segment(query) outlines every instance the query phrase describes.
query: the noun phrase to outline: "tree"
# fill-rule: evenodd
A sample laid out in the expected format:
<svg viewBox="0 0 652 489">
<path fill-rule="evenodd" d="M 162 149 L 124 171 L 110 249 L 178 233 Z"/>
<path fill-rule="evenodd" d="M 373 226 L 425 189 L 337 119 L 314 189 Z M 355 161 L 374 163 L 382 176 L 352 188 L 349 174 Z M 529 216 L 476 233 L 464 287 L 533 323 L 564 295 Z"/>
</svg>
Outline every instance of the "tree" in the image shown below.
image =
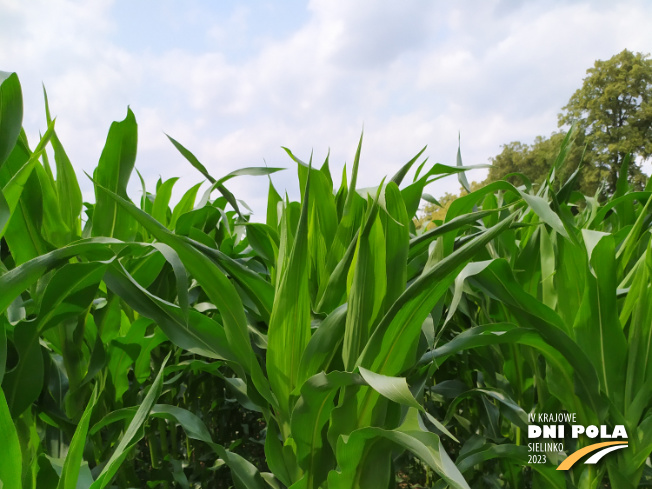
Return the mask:
<svg viewBox="0 0 652 489">
<path fill-rule="evenodd" d="M 652 62 L 647 55 L 624 50 L 607 61 L 597 60 L 592 68 L 588 69 L 581 88 L 574 93 L 559 116 L 559 127 L 575 123 L 582 134 L 587 145 L 587 160 L 599 170 L 600 176 L 606 179 L 607 189 L 610 193 L 614 191 L 620 167 L 627 153 L 632 153 L 633 161 L 629 168 L 631 182 L 638 188 L 644 186 L 645 179 L 636 160 L 644 160 L 652 155 Z"/>
<path fill-rule="evenodd" d="M 462 195 L 466 195 L 466 191 L 462 187 L 460 190 L 460 195 L 457 195 L 447 192 L 437 200 L 440 205 L 433 203 L 426 204 L 423 210 L 423 214 L 419 218 L 414 221 L 417 228 L 424 226 L 428 229 L 431 229 L 436 224 L 432 221 L 439 221 L 443 222 L 446 216 L 446 214 L 451 203 Z"/>
<path fill-rule="evenodd" d="M 557 187 L 565 182 L 582 162 L 582 169 L 578 181 L 579 190 L 586 195 L 594 195 L 603 185 L 608 195 L 614 192 L 620 169 L 626 155 L 631 152 L 633 158 L 628 169 L 631 184 L 637 189 L 643 189 L 647 179 L 640 169 L 640 162 L 652 156 L 652 61 L 649 56 L 625 50 L 606 61 L 597 60 L 592 68 L 588 69 L 581 88 L 574 93 L 559 115 L 558 126 L 576 124 L 577 132 L 574 143 L 563 165 L 557 172 L 553 186 Z M 492 164 L 487 179 L 477 185 L 482 186 L 497 180 L 506 179 L 517 186 L 523 182 L 518 176 L 507 176 L 512 173 L 522 173 L 534 184 L 541 184 L 547 177 L 559 153 L 566 131 L 552 133 L 550 137 L 538 136 L 531 145 L 516 141 L 502 145 L 502 152 L 491 159 Z M 429 205 L 425 207 L 421 224 L 443 219 L 450 203 L 459 196 L 447 193 L 440 201 L 441 206 Z"/>
<path fill-rule="evenodd" d="M 414 221 L 416 227 L 419 228 L 425 226 L 426 230 L 430 229 L 444 221 L 450 205 L 458 198 L 468 194 L 468 192 L 461 186 L 459 195 L 453 194 L 447 192 L 441 197 L 437 201 L 439 205 L 432 203 L 427 203 L 422 211 L 424 213 Z M 480 188 L 481 188 L 488 182 L 480 182 L 472 181 L 469 186 L 472 193 Z"/>
<path fill-rule="evenodd" d="M 548 138 L 541 136 L 537 136 L 533 144 L 529 145 L 517 141 L 502 145 L 502 152 L 491 159 L 492 165 L 490 169 L 486 183 L 504 179 L 515 185 L 519 185 L 523 183 L 521 178 L 515 175 L 507 176 L 512 173 L 520 173 L 524 175 L 534 184 L 541 184 L 547 177 L 557 157 L 566 134 L 562 132 L 555 132 Z M 564 164 L 557 173 L 553 186 L 557 187 L 568 179 L 577 168 L 582 160 L 582 154 L 584 150 L 584 139 L 579 134 Z M 601 176 L 597 168 L 585 159 L 579 181 L 580 190 L 584 193 L 590 195 L 594 194 L 601 181 Z"/>
</svg>

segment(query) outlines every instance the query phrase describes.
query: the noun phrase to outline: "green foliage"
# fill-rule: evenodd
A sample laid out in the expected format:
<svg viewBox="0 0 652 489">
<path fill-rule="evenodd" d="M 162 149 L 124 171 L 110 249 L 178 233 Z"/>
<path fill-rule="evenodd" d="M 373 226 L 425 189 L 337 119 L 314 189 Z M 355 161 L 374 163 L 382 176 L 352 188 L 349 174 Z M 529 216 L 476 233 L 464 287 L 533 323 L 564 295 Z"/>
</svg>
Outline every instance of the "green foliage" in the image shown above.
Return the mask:
<svg viewBox="0 0 652 489">
<path fill-rule="evenodd" d="M 608 194 L 616 193 L 616 183 L 622 167 L 627 167 L 629 182 L 638 190 L 644 189 L 647 179 L 640 169 L 640 161 L 648 158 L 652 153 L 652 60 L 646 55 L 625 50 L 606 61 L 596 60 L 594 67 L 589 69 L 581 87 L 572 96 L 559 116 L 559 126 L 572 126 L 577 130 L 574 134 L 575 142 L 563 165 L 555 169 L 558 184 L 552 184 L 555 189 L 582 166 L 574 187 L 586 195 L 593 195 L 604 190 Z M 517 141 L 502 145 L 502 152 L 493 158 L 486 183 L 504 179 L 515 185 L 520 185 L 526 182 L 540 186 L 549 177 L 565 135 L 563 132 L 553 132 L 550 137 L 538 136 L 531 146 Z M 625 158 L 629 153 L 632 157 L 630 163 L 625 165 Z"/>
<path fill-rule="evenodd" d="M 137 125 L 133 112 L 112 125 L 94 179 L 96 204 L 85 203 L 88 218 L 82 231 L 77 181 L 46 108 L 47 132 L 32 152 L 23 133 L 3 139 L 8 155 L 0 170 L 4 223 L 0 254 L 0 434 L 5 444 L 0 469 L 2 487 L 50 489 L 124 487 L 348 489 L 393 487 L 410 477 L 435 488 L 526 487 L 631 488 L 650 483 L 649 455 L 652 450 L 652 363 L 648 346 L 652 340 L 652 269 L 650 191 L 632 191 L 622 170 L 613 196 L 605 202 L 572 190 L 578 175 L 558 171 L 573 154 L 572 132 L 560 139 L 551 172 L 535 187 L 522 178 L 514 184 L 502 179 L 484 186 L 467 185 L 464 166 L 425 165 L 420 152 L 400 168 L 393 178 L 370 189 L 356 189 L 362 142 L 358 146 L 349 180 L 345 170 L 339 187 L 333 185 L 328 158 L 319 169 L 289 153 L 303 194 L 299 203 L 282 198 L 270 182 L 266 223 L 253 223 L 227 187 L 230 178 L 273 174 L 274 168 L 243 168 L 218 179 L 186 148 L 170 137 L 172 143 L 211 185 L 198 202 L 196 185 L 172 208 L 169 201 L 175 178 L 160 183 L 135 205 L 125 191 L 135 164 Z M 551 454 L 549 463 L 527 467 L 526 414 L 566 410 L 576 413 L 583 424 L 625 424 L 631 444 L 596 467 L 581 465 L 566 473 L 554 470 L 561 457 Z M 415 227 L 414 218 L 427 183 L 455 174 L 466 191 L 450 202 L 435 226 Z M 13 74 L 4 78 L 13 110 L 7 118 L 14 133 L 20 92 Z M 593 441 L 568 440 L 567 452 Z M 48 150 L 55 152 L 56 175 L 49 166 Z M 404 183 L 415 162 L 419 164 L 412 180 Z"/>
<path fill-rule="evenodd" d="M 414 221 L 417 228 L 431 229 L 436 225 L 442 225 L 445 219 L 449 208 L 456 199 L 469 193 L 461 186 L 459 195 L 452 194 L 447 192 L 437 200 L 426 194 L 421 197 L 427 202 L 423 209 L 423 213 L 419 218 Z M 470 190 L 474 191 L 484 186 L 485 182 L 480 182 L 472 181 L 470 185 Z"/>
<path fill-rule="evenodd" d="M 619 171 L 626 155 L 630 154 L 645 159 L 652 155 L 652 59 L 641 53 L 633 53 L 625 49 L 620 53 L 605 61 L 597 60 L 592 68 L 588 69 L 581 88 L 574 93 L 559 116 L 559 125 L 576 124 L 585 137 L 585 141 L 589 152 L 587 156 L 598 169 L 604 172 L 608 191 L 614 192 Z M 636 187 L 641 189 L 644 185 L 644 179 L 637 164 L 630 164 L 629 175 Z"/>
<path fill-rule="evenodd" d="M 559 132 L 552 134 L 549 139 L 538 135 L 532 145 L 515 142 L 503 145 L 501 153 L 492 158 L 486 183 L 504 179 L 516 186 L 524 184 L 542 185 L 548 177 L 558 155 L 560 146 L 567 134 Z M 583 163 L 581 175 L 576 188 L 586 195 L 594 195 L 602 181 L 600 172 L 590 163 L 585 160 L 582 138 L 577 138 L 563 166 L 558 170 L 555 188 L 559 188 L 560 183 L 567 181 L 574 171 Z"/>
</svg>

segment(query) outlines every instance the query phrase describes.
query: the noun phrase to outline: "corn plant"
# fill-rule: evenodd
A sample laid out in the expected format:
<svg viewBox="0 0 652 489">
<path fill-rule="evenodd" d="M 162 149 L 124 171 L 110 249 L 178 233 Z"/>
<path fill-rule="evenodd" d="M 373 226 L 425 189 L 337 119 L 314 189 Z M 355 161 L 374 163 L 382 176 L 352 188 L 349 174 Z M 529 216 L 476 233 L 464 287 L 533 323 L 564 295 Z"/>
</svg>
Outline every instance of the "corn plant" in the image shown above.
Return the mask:
<svg viewBox="0 0 652 489">
<path fill-rule="evenodd" d="M 600 466 L 582 465 L 567 473 L 535 466 L 534 482 L 546 487 L 600 488 L 606 479 L 613 488 L 633 488 L 650 482 L 649 457 L 652 447 L 648 350 L 651 320 L 649 308 L 650 187 L 639 193 L 628 190 L 626 161 L 615 194 L 605 201 L 571 191 L 579 170 L 554 190 L 554 176 L 572 139 L 572 131 L 567 137 L 559 159 L 546 184 L 527 198 L 533 211 L 520 217 L 513 232 L 502 234 L 488 259 L 470 264 L 457 277 L 446 316 L 438 335 L 439 345 L 420 359 L 424 366 L 435 360 L 443 374 L 447 363 L 464 352 L 474 352 L 463 357 L 465 379 L 449 377 L 460 368 L 448 372 L 448 379 L 430 389 L 437 399 L 448 403 L 444 421 L 458 417 L 454 409 L 474 399 L 472 411 L 484 418 L 482 436 L 473 436 L 467 441 L 466 458 L 481 457 L 483 452 L 501 450 L 505 428 L 518 446 L 525 442 L 525 413 L 572 411 L 586 424 L 625 425 L 629 434 L 629 447 Z M 499 181 L 452 204 L 446 221 L 453 222 L 482 200 L 484 208 L 495 208 L 528 192 L 533 193 L 526 178 L 518 190 Z M 512 465 L 503 467 L 515 486 L 523 485 L 523 473 Z M 594 442 L 587 438 L 569 441 L 568 452 Z M 555 465 L 561 461 L 560 454 L 548 453 Z M 465 426 L 474 421 L 461 414 Z M 491 225 L 494 218 L 487 217 L 484 225 Z M 472 468 L 461 459 L 457 465 Z M 547 210 L 541 203 L 546 201 L 552 204 Z M 504 423 L 496 422 L 502 412 Z"/>
<path fill-rule="evenodd" d="M 0 461 L 0 479 L 5 487 L 139 487 L 229 487 L 229 479 L 238 488 L 390 488 L 409 462 L 419 460 L 431 485 L 463 488 L 497 484 L 507 486 L 597 487 L 607 476 L 612 487 L 633 487 L 647 478 L 645 465 L 650 451 L 648 353 L 650 301 L 636 299 L 649 293 L 649 192 L 629 192 L 624 171 L 616 193 L 607 202 L 573 192 L 574 178 L 555 186 L 555 174 L 573 142 L 570 131 L 547 183 L 537 190 L 524 178 L 522 187 L 499 181 L 460 198 L 450 207 L 445 221 L 431 230 L 415 229 L 414 221 L 426 184 L 455 174 L 468 189 L 460 154 L 456 166 L 428 165 L 423 150 L 375 188 L 357 189 L 362 147 L 361 137 L 348 178 L 346 166 L 339 185 L 335 188 L 328 158 L 318 169 L 285 149 L 297 172 L 302 197 L 298 203 L 282 197 L 270 182 L 265 223 L 251 221 L 244 205 L 226 187 L 233 177 L 270 175 L 280 168 L 244 168 L 217 179 L 183 144 L 169 137 L 174 147 L 209 183 L 198 200 L 199 184 L 189 189 L 175 206 L 169 205 L 176 178 L 158 182 L 153 194 L 142 185 L 142 197 L 136 206 L 126 193 L 136 162 L 137 126 L 134 114 L 112 124 L 93 179 L 95 204 L 83 203 L 76 175 L 57 136 L 46 98 L 46 130 L 33 152 L 21 130 L 22 103 L 17 75 L 2 74 L 0 92 L 0 225 L 2 232 L 0 283 L 0 428 L 8 456 Z M 571 409 L 590 423 L 615 422 L 628 426 L 631 446 L 599 469 L 580 467 L 565 475 L 549 465 L 525 468 L 524 433 L 527 413 Z"/>
</svg>

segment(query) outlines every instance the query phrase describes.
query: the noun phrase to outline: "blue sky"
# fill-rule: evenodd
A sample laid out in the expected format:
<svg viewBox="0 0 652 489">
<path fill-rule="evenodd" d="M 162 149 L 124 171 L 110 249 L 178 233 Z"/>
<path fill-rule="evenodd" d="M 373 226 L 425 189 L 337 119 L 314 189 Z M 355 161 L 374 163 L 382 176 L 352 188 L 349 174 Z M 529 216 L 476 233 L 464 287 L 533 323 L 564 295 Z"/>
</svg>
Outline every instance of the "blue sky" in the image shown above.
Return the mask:
<svg viewBox="0 0 652 489">
<path fill-rule="evenodd" d="M 281 166 L 289 169 L 272 177 L 276 185 L 296 199 L 295 168 L 280 146 L 289 146 L 300 158 L 322 160 L 330 149 L 333 174 L 339 174 L 344 163 L 352 160 L 361 130 L 366 130 L 361 161 L 360 187 L 375 184 L 385 175 L 390 175 L 425 145 L 431 162 L 454 163 L 459 131 L 465 164 L 485 164 L 510 140 L 531 143 L 537 135 L 548 135 L 557 128 L 557 114 L 581 83 L 586 71 L 596 59 L 606 59 L 626 48 L 649 53 L 652 42 L 652 2 L 635 0 L 608 1 L 500 0 L 451 2 L 415 0 L 398 2 L 327 0 L 301 1 L 152 1 L 0 0 L 0 70 L 17 72 L 22 82 L 26 109 L 24 124 L 32 141 L 45 129 L 41 83 L 45 83 L 60 137 L 78 171 L 94 169 L 111 122 L 125 117 L 127 105 L 133 109 L 139 125 L 139 152 L 136 165 L 152 190 L 158 178 L 181 176 L 176 194 L 202 180 L 164 137 L 168 133 L 194 152 L 216 177 L 243 166 Z M 267 182 L 262 177 L 241 177 L 231 181 L 231 190 L 253 208 L 257 219 L 263 219 Z M 434 183 L 429 192 L 437 195 L 460 190 L 456 179 Z M 89 182 L 83 181 L 85 198 L 93 200 Z M 485 178 L 483 169 L 470 173 L 469 180 Z M 132 199 L 138 199 L 139 185 L 133 185 Z"/>
</svg>

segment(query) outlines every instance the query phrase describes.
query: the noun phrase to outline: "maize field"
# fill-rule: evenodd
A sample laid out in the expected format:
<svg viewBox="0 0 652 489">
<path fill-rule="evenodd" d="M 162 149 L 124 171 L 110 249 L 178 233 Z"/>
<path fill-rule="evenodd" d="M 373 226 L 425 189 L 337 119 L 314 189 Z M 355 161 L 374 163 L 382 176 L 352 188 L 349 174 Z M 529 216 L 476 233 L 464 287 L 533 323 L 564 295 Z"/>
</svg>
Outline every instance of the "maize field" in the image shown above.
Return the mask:
<svg viewBox="0 0 652 489">
<path fill-rule="evenodd" d="M 92 179 L 96 201 L 83 202 L 79 179 L 59 139 L 45 97 L 45 130 L 34 146 L 22 129 L 22 94 L 17 74 L 0 72 L 0 487 L 5 489 L 202 488 L 275 489 L 482 488 L 627 489 L 652 485 L 652 314 L 651 183 L 642 191 L 630 190 L 625 163 L 614 195 L 584 196 L 574 189 L 581 167 L 565 182 L 555 178 L 575 138 L 571 128 L 545 183 L 535 187 L 521 174 L 519 187 L 500 180 L 460 197 L 451 204 L 444 221 L 426 227 L 414 225 L 427 185 L 446 176 L 467 185 L 461 158 L 452 166 L 428 163 L 424 149 L 373 188 L 359 189 L 355 181 L 364 168 L 361 137 L 352 165 L 340 176 L 331 174 L 328 160 L 304 162 L 287 148 L 288 171 L 296 172 L 301 192 L 300 202 L 282 196 L 270 181 L 265 222 L 254 222 L 228 186 L 232 178 L 266 178 L 281 168 L 253 167 L 214 177 L 181 141 L 169 141 L 209 184 L 190 188 L 174 206 L 169 203 L 177 177 L 160 182 L 133 201 L 126 193 L 129 180 L 136 178 L 137 122 L 129 108 L 125 119 L 112 124 Z M 563 452 L 546 451 L 533 463 L 527 427 L 539 413 L 574 412 L 580 424 L 626 428 L 628 445 L 595 464 L 577 464 L 567 472 L 556 468 L 571 453 L 598 440 L 565 436 Z"/>
</svg>

